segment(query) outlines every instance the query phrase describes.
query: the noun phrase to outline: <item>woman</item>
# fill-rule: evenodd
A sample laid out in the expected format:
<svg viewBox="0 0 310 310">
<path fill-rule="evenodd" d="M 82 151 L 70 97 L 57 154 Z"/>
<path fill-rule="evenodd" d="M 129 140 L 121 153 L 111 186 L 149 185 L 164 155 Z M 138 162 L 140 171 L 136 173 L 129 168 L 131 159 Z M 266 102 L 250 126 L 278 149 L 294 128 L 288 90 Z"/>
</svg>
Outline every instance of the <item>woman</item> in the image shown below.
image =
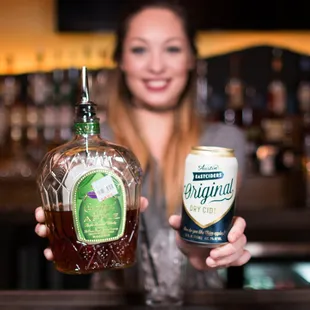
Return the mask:
<svg viewBox="0 0 310 310">
<path fill-rule="evenodd" d="M 109 107 L 107 120 L 102 129 L 103 137 L 129 147 L 137 156 L 144 170 L 143 195 L 148 198 L 150 205 L 144 212 L 145 225 L 151 244 L 158 238 L 158 232 L 169 217 L 169 224 L 177 231 L 180 225 L 180 215 L 172 215 L 180 212 L 185 158 L 193 145 L 213 145 L 234 148 L 240 166 L 239 181 L 242 177 L 244 162 L 244 137 L 238 129 L 220 124 L 204 124 L 195 112 L 195 66 L 197 53 L 194 41 L 194 33 L 190 28 L 187 18 L 183 9 L 179 6 L 156 1 L 136 9 L 123 18 L 117 33 L 117 40 L 114 58 L 118 65 L 111 80 Z M 245 222 L 242 218 L 236 218 L 229 235 L 229 244 L 211 251 L 198 249 L 182 242 L 178 235 L 176 242 L 196 270 L 208 270 L 223 267 L 244 265 L 250 258 L 250 253 L 244 249 L 246 238 L 244 234 Z M 44 224 L 44 213 L 40 207 L 36 211 L 37 226 L 36 233 L 40 236 L 46 236 L 46 228 Z M 44 253 L 47 259 L 52 260 L 53 256 L 49 248 Z M 142 208 L 146 208 L 147 201 L 142 199 Z"/>
</svg>

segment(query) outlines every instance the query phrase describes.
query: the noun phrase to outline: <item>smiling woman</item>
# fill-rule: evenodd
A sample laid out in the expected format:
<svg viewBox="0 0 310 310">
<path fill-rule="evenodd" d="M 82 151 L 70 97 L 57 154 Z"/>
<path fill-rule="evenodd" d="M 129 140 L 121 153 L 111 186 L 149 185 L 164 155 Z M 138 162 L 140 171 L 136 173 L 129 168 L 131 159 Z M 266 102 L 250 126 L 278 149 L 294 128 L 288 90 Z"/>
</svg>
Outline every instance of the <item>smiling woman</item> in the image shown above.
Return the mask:
<svg viewBox="0 0 310 310">
<path fill-rule="evenodd" d="M 235 127 L 218 124 L 205 124 L 195 110 L 196 66 L 197 55 L 194 40 L 195 36 L 190 26 L 185 10 L 180 6 L 164 1 L 153 1 L 130 11 L 122 19 L 118 29 L 114 58 L 117 65 L 111 80 L 107 120 L 102 126 L 103 137 L 130 148 L 139 160 L 144 172 L 143 178 L 142 195 L 148 198 L 149 204 L 141 219 L 143 229 L 141 233 L 140 246 L 142 258 L 139 262 L 146 272 L 144 280 L 148 287 L 157 284 L 158 291 L 164 294 L 173 293 L 165 288 L 166 281 L 172 276 L 179 265 L 164 268 L 161 258 L 166 257 L 169 251 L 172 258 L 167 258 L 164 262 L 179 262 L 176 252 L 170 253 L 172 248 L 167 242 L 167 228 L 169 224 L 174 230 L 179 230 L 181 220 L 179 215 L 182 205 L 185 158 L 194 145 L 203 145 L 224 147 L 234 149 L 239 165 L 239 181 L 243 172 L 245 153 L 245 140 L 241 131 Z M 205 279 L 202 285 L 207 285 L 208 279 L 215 278 L 220 282 L 215 269 L 221 267 L 232 265 L 236 266 L 245 264 L 251 256 L 244 248 L 246 241 L 244 234 L 245 222 L 242 218 L 236 218 L 228 237 L 228 244 L 215 250 L 199 249 L 182 241 L 177 232 L 175 242 L 196 270 L 187 275 L 195 287 L 199 283 L 196 272 Z M 94 276 L 93 286 L 101 289 L 124 287 L 125 275 L 136 270 L 133 268 L 128 270 L 105 272 Z M 47 257 L 52 260 L 53 255 L 49 250 Z M 46 234 L 39 233 L 42 226 L 39 225 L 38 232 L 42 237 Z M 203 271 L 212 270 L 206 275 Z M 132 286 L 132 280 L 136 275 L 130 277 Z M 42 222 L 42 216 L 37 218 Z"/>
<path fill-rule="evenodd" d="M 204 124 L 195 110 L 195 94 L 196 78 L 195 74 L 197 51 L 195 44 L 195 34 L 182 7 L 164 2 L 156 1 L 128 12 L 122 20 L 117 32 L 117 37 L 114 61 L 120 65 L 116 68 L 114 78 L 111 82 L 111 94 L 107 122 L 104 126 L 103 131 L 108 139 L 112 139 L 131 148 L 139 159 L 144 171 L 143 194 L 150 200 L 150 206 L 145 212 L 144 217 L 151 246 L 157 243 L 160 236 L 160 228 L 166 225 L 168 215 L 180 212 L 182 203 L 182 194 L 185 158 L 193 145 L 209 145 L 226 147 L 235 149 L 236 154 L 239 164 L 239 183 L 244 170 L 245 142 L 243 134 L 236 127 L 227 127 L 221 124 Z M 224 250 L 225 262 L 236 261 L 232 264 L 244 264 L 249 258 L 249 253 L 243 249 L 246 241 L 241 234 L 237 241 L 238 247 L 231 258 Z M 194 268 L 207 270 L 206 260 L 201 261 L 194 259 L 190 259 Z M 219 279 L 214 272 L 209 272 L 204 285 L 209 281 L 221 286 Z M 190 283 L 197 287 L 197 276 L 193 270 Z M 98 282 L 104 285 L 103 277 L 96 276 Z M 212 266 L 218 265 L 211 259 Z"/>
</svg>

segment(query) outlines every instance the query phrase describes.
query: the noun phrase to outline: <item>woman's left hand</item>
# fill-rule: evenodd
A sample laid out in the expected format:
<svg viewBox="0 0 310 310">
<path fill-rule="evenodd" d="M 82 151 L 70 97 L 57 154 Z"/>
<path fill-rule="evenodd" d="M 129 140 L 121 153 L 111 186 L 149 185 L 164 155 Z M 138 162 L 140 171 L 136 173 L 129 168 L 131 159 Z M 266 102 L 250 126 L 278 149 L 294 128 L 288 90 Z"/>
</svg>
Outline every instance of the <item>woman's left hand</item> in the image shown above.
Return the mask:
<svg viewBox="0 0 310 310">
<path fill-rule="evenodd" d="M 194 244 L 191 244 L 181 239 L 179 234 L 177 231 L 176 241 L 179 248 L 188 258 L 195 269 L 202 270 L 206 270 L 216 268 L 225 268 L 231 266 L 240 266 L 246 264 L 251 258 L 250 252 L 244 249 L 247 241 L 244 232 L 246 225 L 246 223 L 244 219 L 240 217 L 235 217 L 233 225 L 228 235 L 228 239 L 229 243 L 214 249 L 200 247 Z M 178 231 L 181 224 L 181 216 L 177 215 L 174 215 L 169 218 L 169 222 L 172 228 Z"/>
</svg>

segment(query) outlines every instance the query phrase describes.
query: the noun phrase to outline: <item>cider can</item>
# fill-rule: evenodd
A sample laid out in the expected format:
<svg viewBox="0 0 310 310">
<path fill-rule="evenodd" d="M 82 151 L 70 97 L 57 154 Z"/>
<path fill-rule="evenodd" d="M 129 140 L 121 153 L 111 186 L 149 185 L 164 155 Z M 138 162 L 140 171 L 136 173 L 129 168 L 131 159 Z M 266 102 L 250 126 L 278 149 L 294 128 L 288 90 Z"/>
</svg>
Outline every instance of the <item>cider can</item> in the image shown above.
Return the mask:
<svg viewBox="0 0 310 310">
<path fill-rule="evenodd" d="M 212 248 L 228 243 L 228 234 L 231 228 L 235 210 L 236 188 L 237 183 L 238 163 L 233 149 L 214 147 L 198 146 L 193 148 L 186 158 L 185 167 L 183 197 L 182 218 L 181 222 L 180 235 L 183 240 L 202 246 Z"/>
</svg>

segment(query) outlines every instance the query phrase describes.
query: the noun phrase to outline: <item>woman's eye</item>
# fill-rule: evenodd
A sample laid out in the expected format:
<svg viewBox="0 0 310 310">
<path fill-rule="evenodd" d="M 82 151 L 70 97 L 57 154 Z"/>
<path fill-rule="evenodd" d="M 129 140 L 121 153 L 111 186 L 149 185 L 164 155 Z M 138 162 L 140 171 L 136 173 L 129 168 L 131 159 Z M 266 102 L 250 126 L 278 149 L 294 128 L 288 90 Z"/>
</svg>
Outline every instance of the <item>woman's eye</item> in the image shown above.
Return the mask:
<svg viewBox="0 0 310 310">
<path fill-rule="evenodd" d="M 181 49 L 180 47 L 172 46 L 170 47 L 168 47 L 167 50 L 168 52 L 173 53 L 178 53 L 182 50 Z"/>
<path fill-rule="evenodd" d="M 135 47 L 131 48 L 132 53 L 137 54 L 141 54 L 145 52 L 147 50 L 143 47 Z"/>
</svg>

